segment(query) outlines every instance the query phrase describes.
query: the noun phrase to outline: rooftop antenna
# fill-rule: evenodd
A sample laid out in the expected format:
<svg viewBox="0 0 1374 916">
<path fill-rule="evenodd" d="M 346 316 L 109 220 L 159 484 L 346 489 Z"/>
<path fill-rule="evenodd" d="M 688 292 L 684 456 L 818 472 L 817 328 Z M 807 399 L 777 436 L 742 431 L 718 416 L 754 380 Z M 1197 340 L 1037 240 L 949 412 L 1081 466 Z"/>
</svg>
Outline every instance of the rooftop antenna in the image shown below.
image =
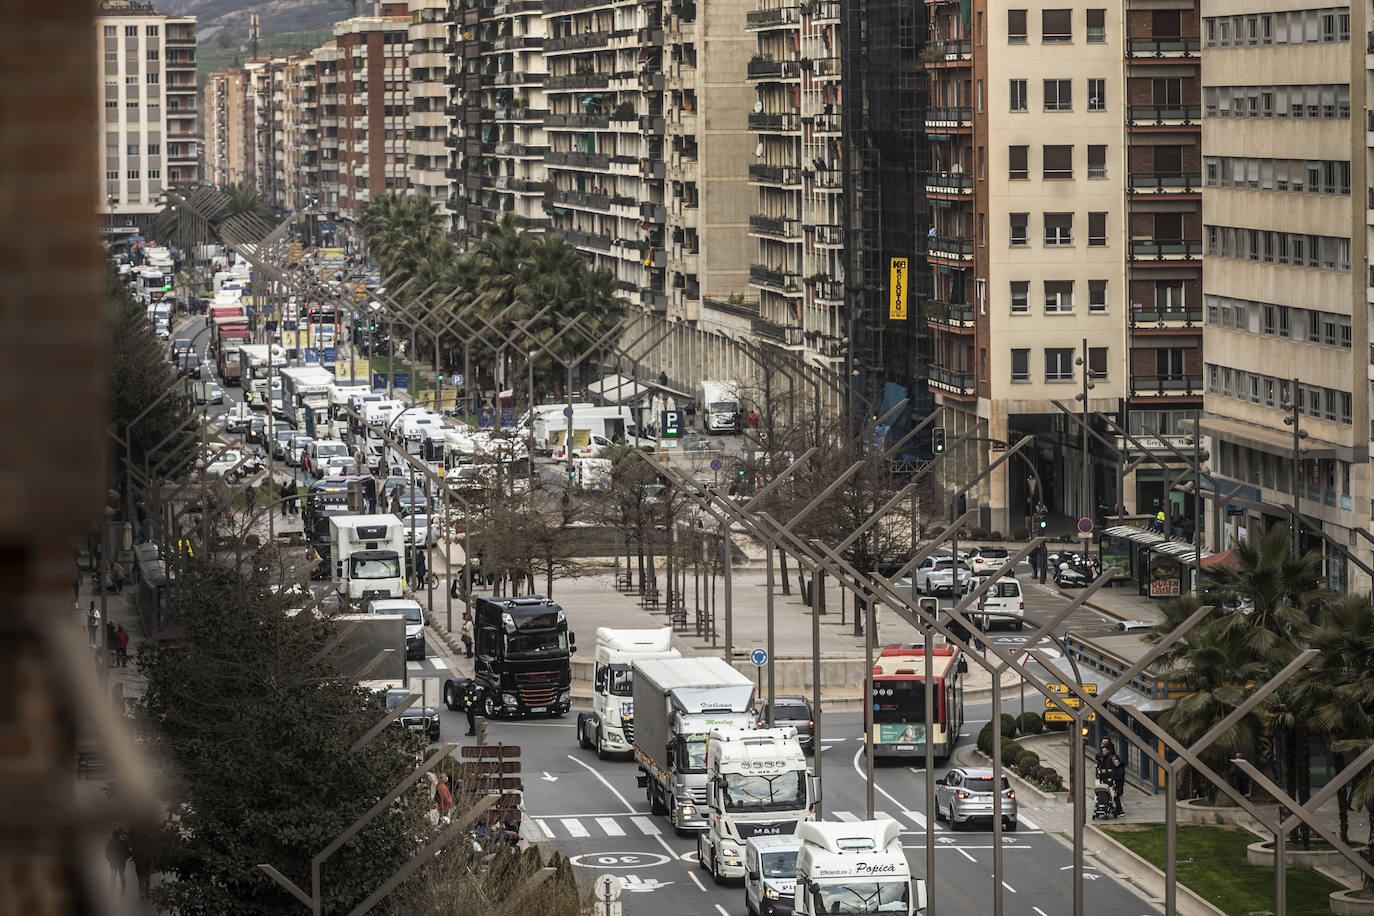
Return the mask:
<svg viewBox="0 0 1374 916">
<path fill-rule="evenodd" d="M 250 13 L 250 36 L 251 59 L 256 59 L 258 56 L 259 34 L 259 21 L 257 13 Z"/>
</svg>

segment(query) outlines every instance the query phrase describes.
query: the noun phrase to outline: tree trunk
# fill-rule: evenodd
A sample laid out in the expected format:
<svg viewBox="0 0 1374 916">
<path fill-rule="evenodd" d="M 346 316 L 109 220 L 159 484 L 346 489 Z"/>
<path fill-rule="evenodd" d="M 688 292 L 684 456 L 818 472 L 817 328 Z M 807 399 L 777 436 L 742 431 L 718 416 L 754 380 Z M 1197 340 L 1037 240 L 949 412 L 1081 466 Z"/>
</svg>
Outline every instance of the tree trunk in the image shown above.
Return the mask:
<svg viewBox="0 0 1374 916">
<path fill-rule="evenodd" d="M 1339 836 L 1343 844 L 1350 845 L 1349 830 L 1350 795 L 1348 782 L 1338 789 L 1336 795 L 1338 808 L 1339 830 Z M 1339 752 L 1334 752 L 1334 768 L 1336 772 L 1341 772 L 1346 764 L 1345 755 Z"/>
<path fill-rule="evenodd" d="M 642 596 L 646 589 L 645 553 L 642 539 L 636 539 L 636 548 L 638 564 L 639 584 L 639 592 Z"/>
<path fill-rule="evenodd" d="M 552 553 L 546 554 L 546 595 L 549 599 L 553 599 L 553 569 L 554 559 Z"/>
<path fill-rule="evenodd" d="M 779 546 L 777 550 L 782 591 L 782 595 L 790 595 L 791 593 L 787 556 L 783 549 Z"/>
<path fill-rule="evenodd" d="M 813 584 L 813 588 L 819 588 L 819 593 L 816 597 L 816 604 L 820 614 L 826 614 L 826 591 L 825 586 L 827 577 L 825 571 L 818 569 Z"/>
</svg>

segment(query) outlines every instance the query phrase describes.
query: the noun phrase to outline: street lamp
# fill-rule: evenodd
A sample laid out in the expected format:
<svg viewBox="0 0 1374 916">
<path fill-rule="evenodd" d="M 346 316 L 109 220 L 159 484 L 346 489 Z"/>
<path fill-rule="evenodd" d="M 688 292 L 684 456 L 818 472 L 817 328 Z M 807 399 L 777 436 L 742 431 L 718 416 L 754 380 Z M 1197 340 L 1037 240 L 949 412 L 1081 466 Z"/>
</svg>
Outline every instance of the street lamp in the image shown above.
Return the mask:
<svg viewBox="0 0 1374 916">
<path fill-rule="evenodd" d="M 1088 359 L 1088 341 L 1086 337 L 1082 341 L 1082 354 L 1075 359 L 1075 364 L 1082 367 L 1082 391 L 1074 397 L 1082 403 L 1082 412 L 1081 447 L 1082 451 L 1081 508 L 1084 517 L 1091 517 L 1091 489 L 1088 444 L 1088 415 L 1089 411 L 1088 392 L 1096 387 L 1090 379 L 1090 365 Z M 1083 533 L 1083 550 L 1086 558 L 1089 549 L 1090 535 Z"/>
<path fill-rule="evenodd" d="M 1293 521 L 1292 554 L 1295 560 L 1299 555 L 1298 536 L 1301 516 L 1300 511 L 1299 479 L 1301 475 L 1301 456 L 1309 450 L 1301 442 L 1308 437 L 1308 432 L 1300 427 L 1302 384 L 1296 376 L 1292 381 L 1291 397 L 1284 396 L 1282 408 L 1290 413 L 1284 417 L 1284 425 L 1292 427 L 1292 465 L 1291 476 Z"/>
</svg>

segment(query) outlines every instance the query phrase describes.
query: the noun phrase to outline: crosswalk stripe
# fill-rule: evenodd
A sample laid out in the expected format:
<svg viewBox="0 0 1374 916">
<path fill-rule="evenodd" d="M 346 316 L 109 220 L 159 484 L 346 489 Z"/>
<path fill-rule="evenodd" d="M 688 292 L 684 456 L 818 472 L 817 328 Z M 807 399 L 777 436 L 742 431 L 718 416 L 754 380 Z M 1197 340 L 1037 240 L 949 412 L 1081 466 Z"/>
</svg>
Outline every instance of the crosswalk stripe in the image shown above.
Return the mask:
<svg viewBox="0 0 1374 916">
<path fill-rule="evenodd" d="M 631 821 L 645 836 L 659 835 L 661 831 L 658 826 L 649 817 L 641 816 L 631 817 Z"/>
<path fill-rule="evenodd" d="M 582 825 L 577 819 L 561 819 L 560 822 L 570 835 L 575 838 L 584 838 L 589 836 L 589 832 Z"/>
<path fill-rule="evenodd" d="M 833 813 L 834 817 L 843 822 L 856 822 L 861 819 L 850 811 L 835 811 Z"/>
<path fill-rule="evenodd" d="M 554 839 L 554 834 L 548 826 L 543 820 L 535 819 L 534 822 L 537 827 L 543 834 L 546 839 Z"/>
<path fill-rule="evenodd" d="M 613 818 L 603 817 L 599 817 L 594 820 L 608 836 L 625 836 L 625 831 Z"/>
<path fill-rule="evenodd" d="M 892 815 L 885 811 L 875 810 L 874 815 L 875 819 L 888 819 L 897 820 Z"/>
<path fill-rule="evenodd" d="M 902 813 L 916 824 L 918 828 L 924 829 L 927 824 L 925 816 L 921 812 L 909 810 L 904 810 Z"/>
<path fill-rule="evenodd" d="M 1028 818 L 1018 812 L 1018 827 L 1022 829 L 1035 831 L 1040 829 L 1035 823 Z"/>
</svg>

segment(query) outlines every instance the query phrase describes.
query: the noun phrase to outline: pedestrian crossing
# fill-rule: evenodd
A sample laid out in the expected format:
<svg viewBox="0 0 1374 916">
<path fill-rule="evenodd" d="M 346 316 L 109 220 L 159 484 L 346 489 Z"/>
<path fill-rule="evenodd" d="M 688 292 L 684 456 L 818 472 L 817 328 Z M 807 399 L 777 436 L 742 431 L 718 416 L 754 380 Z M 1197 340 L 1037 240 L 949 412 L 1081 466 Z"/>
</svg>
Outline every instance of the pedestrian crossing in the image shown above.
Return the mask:
<svg viewBox="0 0 1374 916">
<path fill-rule="evenodd" d="M 544 840 L 581 840 L 593 838 L 618 838 L 630 836 L 660 836 L 667 822 L 663 819 L 639 814 L 587 814 L 578 816 L 555 815 L 538 815 L 530 818 Z M 885 810 L 874 810 L 877 819 L 893 819 L 902 824 L 906 833 L 924 831 L 927 825 L 925 816 L 921 812 L 903 809 L 898 817 Z M 863 813 L 844 810 L 826 811 L 825 820 L 854 823 L 865 820 Z M 1019 818 L 1021 831 L 1038 831 L 1038 827 L 1022 814 Z M 937 822 L 934 826 L 937 833 L 949 833 L 948 826 Z"/>
<path fill-rule="evenodd" d="M 421 660 L 407 660 L 407 668 L 412 674 L 417 673 L 428 673 L 436 671 L 443 671 L 447 670 L 447 666 L 439 656 L 432 656 Z"/>
</svg>

